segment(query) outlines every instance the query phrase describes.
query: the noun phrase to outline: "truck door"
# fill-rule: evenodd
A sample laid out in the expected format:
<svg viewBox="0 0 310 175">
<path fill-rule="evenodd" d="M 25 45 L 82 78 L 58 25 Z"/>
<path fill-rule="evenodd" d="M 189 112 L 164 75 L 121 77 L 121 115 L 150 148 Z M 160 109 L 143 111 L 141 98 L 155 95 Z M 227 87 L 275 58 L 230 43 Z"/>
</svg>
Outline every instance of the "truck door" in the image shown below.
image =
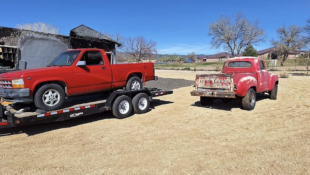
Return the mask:
<svg viewBox="0 0 310 175">
<path fill-rule="evenodd" d="M 261 92 L 268 91 L 269 79 L 270 78 L 269 75 L 268 71 L 266 69 L 265 65 L 263 61 L 259 61 L 259 66 L 260 70 L 258 71 L 259 83 L 258 81 L 259 89 L 258 91 Z"/>
<path fill-rule="evenodd" d="M 87 65 L 79 66 L 73 66 L 73 70 L 74 76 L 73 85 L 74 93 L 72 94 L 84 94 L 86 90 L 86 92 L 97 92 L 107 90 L 111 88 L 111 84 L 112 78 L 109 63 L 105 63 L 101 53 L 100 51 L 86 51 L 83 55 L 79 61 L 85 61 Z"/>
</svg>

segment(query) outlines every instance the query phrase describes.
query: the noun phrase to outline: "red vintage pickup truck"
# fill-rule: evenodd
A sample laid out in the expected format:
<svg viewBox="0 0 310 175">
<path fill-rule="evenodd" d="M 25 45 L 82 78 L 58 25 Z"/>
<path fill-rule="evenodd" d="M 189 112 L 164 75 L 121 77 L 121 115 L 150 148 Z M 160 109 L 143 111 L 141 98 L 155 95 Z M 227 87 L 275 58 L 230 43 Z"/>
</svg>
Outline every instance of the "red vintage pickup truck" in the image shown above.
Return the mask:
<svg viewBox="0 0 310 175">
<path fill-rule="evenodd" d="M 277 75 L 269 73 L 266 68 L 264 61 L 262 59 L 254 57 L 238 57 L 229 59 L 224 63 L 223 68 L 221 74 L 208 74 L 196 75 L 195 86 L 195 90 L 191 92 L 191 96 L 200 96 L 200 101 L 202 105 L 207 105 L 212 104 L 214 99 L 219 98 L 226 102 L 232 99 L 238 98 L 242 98 L 242 105 L 244 109 L 249 110 L 254 109 L 256 102 L 256 93 L 268 93 L 270 99 L 276 99 L 277 97 L 278 82 L 279 82 Z"/>
<path fill-rule="evenodd" d="M 3 100 L 12 102 L 25 103 L 30 103 L 34 102 L 37 108 L 47 110 L 52 110 L 59 109 L 64 103 L 66 97 L 93 93 L 126 87 L 127 90 L 137 90 L 143 88 L 143 82 L 156 79 L 154 75 L 154 63 L 148 63 L 116 64 L 110 64 L 115 62 L 113 54 L 107 54 L 103 49 L 75 49 L 63 52 L 50 63 L 47 67 L 34 69 L 24 70 L 6 73 L 0 75 L 0 94 Z"/>
</svg>

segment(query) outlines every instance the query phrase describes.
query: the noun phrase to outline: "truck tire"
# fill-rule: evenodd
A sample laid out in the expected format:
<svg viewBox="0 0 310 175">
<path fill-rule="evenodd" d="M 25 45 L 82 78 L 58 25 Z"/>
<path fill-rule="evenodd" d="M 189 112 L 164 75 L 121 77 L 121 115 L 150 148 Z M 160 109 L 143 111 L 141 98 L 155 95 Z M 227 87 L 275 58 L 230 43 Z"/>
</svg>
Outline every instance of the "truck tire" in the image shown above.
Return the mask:
<svg viewBox="0 0 310 175">
<path fill-rule="evenodd" d="M 204 105 L 209 105 L 213 104 L 214 98 L 208 97 L 206 97 L 200 96 L 200 101 L 201 105 L 206 106 Z"/>
<path fill-rule="evenodd" d="M 272 91 L 269 92 L 269 98 L 273 100 L 276 100 L 277 98 L 278 84 L 275 84 L 275 85 Z"/>
<path fill-rule="evenodd" d="M 132 104 L 131 100 L 128 96 L 124 95 L 120 95 L 122 96 L 117 97 L 112 106 L 112 112 L 115 117 L 119 119 L 122 119 L 130 116 L 132 112 Z"/>
<path fill-rule="evenodd" d="M 250 88 L 247 93 L 246 96 L 242 98 L 242 105 L 245 110 L 253 110 L 255 108 L 256 100 L 256 94 L 254 90 L 255 89 Z"/>
<path fill-rule="evenodd" d="M 133 106 L 135 113 L 140 114 L 146 113 L 149 109 L 150 104 L 149 97 L 147 94 L 143 93 L 140 93 L 138 94 L 134 97 L 132 101 L 133 105 Z"/>
<path fill-rule="evenodd" d="M 35 106 L 40 109 L 43 109 L 49 111 L 58 109 L 64 104 L 65 100 L 65 93 L 63 88 L 57 84 L 45 84 L 39 88 L 35 94 L 34 99 Z"/>
<path fill-rule="evenodd" d="M 126 85 L 126 90 L 139 90 L 143 88 L 143 84 L 140 78 L 136 76 L 131 77 L 127 82 Z"/>
</svg>

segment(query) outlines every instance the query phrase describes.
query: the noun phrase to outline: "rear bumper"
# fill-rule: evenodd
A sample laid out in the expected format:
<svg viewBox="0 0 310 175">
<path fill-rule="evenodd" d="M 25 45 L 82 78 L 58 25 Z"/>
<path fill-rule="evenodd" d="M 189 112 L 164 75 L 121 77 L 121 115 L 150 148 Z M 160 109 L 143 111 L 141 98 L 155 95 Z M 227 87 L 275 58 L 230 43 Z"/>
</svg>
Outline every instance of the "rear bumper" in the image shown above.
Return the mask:
<svg viewBox="0 0 310 175">
<path fill-rule="evenodd" d="M 29 103 L 33 101 L 31 97 L 30 96 L 30 90 L 28 88 L 18 89 L 6 89 L 0 88 L 0 94 L 1 96 L 5 101 L 14 102 Z"/>
<path fill-rule="evenodd" d="M 236 98 L 236 93 L 234 92 L 226 92 L 222 91 L 224 92 L 214 90 L 210 90 L 200 91 L 195 90 L 190 92 L 192 96 L 203 96 L 207 97 L 222 98 Z"/>
</svg>

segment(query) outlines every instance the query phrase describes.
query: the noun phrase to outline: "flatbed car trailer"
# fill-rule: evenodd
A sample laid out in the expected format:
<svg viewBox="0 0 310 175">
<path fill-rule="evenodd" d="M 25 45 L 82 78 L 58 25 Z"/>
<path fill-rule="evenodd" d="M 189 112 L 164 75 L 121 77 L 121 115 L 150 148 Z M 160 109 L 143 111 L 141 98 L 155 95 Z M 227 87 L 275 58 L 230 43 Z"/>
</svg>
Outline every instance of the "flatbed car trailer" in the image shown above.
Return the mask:
<svg viewBox="0 0 310 175">
<path fill-rule="evenodd" d="M 4 105 L 0 104 L 0 129 L 5 128 L 15 127 L 36 124 L 41 123 L 45 123 L 61 121 L 68 120 L 74 118 L 81 117 L 104 112 L 105 111 L 111 111 L 115 117 L 120 119 L 128 117 L 132 114 L 132 111 L 139 114 L 147 112 L 149 109 L 150 101 L 151 103 L 153 97 L 156 97 L 171 94 L 174 92 L 172 91 L 165 91 L 160 89 L 154 88 L 144 88 L 144 89 L 132 91 L 119 90 L 112 93 L 107 98 L 103 100 L 93 101 L 87 103 L 83 103 L 75 104 L 69 107 L 53 111 L 48 111 L 40 110 L 30 111 L 28 106 L 20 109 L 14 109 L 13 104 Z"/>
</svg>

